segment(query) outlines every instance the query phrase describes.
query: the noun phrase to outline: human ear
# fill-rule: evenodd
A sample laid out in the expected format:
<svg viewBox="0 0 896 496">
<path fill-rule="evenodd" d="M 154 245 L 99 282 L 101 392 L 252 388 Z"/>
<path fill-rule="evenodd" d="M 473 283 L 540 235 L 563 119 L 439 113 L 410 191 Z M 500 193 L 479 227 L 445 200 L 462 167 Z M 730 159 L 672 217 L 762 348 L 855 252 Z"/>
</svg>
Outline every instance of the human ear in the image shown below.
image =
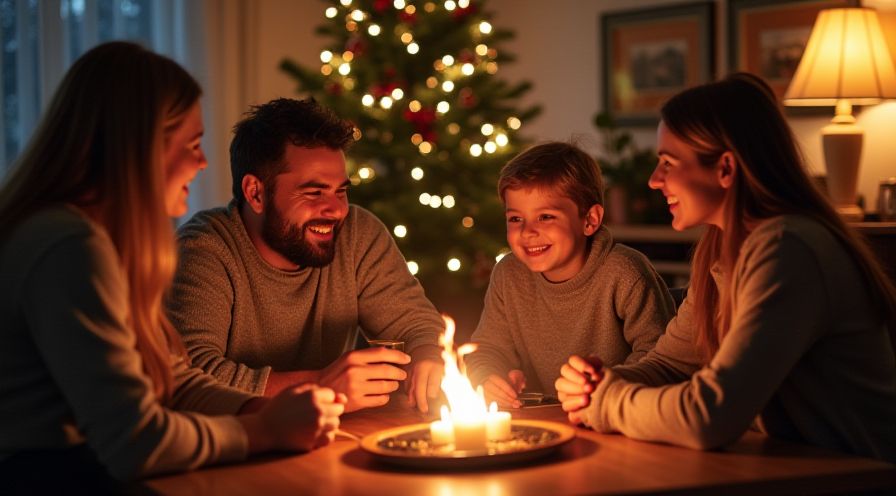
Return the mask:
<svg viewBox="0 0 896 496">
<path fill-rule="evenodd" d="M 602 205 L 598 204 L 593 204 L 584 215 L 584 231 L 585 236 L 589 236 L 595 233 L 601 225 L 604 213 L 604 209 Z"/>
<path fill-rule="evenodd" d="M 731 187 L 734 182 L 734 177 L 737 172 L 738 165 L 737 160 L 732 151 L 726 151 L 721 156 L 717 168 L 718 179 L 721 186 L 726 189 Z"/>
<path fill-rule="evenodd" d="M 246 174 L 242 180 L 241 187 L 246 203 L 257 214 L 262 214 L 265 206 L 264 203 L 264 185 L 258 177 L 251 174 Z"/>
</svg>

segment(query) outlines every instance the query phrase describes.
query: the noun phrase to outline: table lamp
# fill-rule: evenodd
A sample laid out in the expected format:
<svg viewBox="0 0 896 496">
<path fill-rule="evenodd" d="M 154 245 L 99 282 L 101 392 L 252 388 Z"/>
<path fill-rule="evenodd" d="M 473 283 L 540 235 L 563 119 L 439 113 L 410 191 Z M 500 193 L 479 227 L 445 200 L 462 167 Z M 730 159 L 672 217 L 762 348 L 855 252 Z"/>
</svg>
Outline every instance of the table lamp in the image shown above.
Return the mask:
<svg viewBox="0 0 896 496">
<path fill-rule="evenodd" d="M 855 8 L 823 9 L 817 17 L 807 45 L 794 76 L 783 98 L 784 106 L 835 106 L 835 116 L 821 132 L 829 195 L 839 213 L 847 220 L 862 220 L 864 213 L 856 203 L 858 174 L 864 132 L 852 114 L 852 105 L 875 105 L 882 100 L 896 98 L 896 70 L 885 40 L 876 11 L 871 8 Z"/>
</svg>

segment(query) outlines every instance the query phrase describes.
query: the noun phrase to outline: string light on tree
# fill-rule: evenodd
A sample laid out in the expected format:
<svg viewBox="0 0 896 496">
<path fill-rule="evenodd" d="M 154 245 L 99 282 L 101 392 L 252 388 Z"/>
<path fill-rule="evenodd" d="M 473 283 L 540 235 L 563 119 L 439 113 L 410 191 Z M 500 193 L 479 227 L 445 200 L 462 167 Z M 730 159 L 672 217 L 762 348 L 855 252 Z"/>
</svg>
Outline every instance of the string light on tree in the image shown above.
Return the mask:
<svg viewBox="0 0 896 496">
<path fill-rule="evenodd" d="M 407 230 L 406 226 L 402 225 L 398 225 L 394 227 L 393 232 L 396 237 L 400 238 L 404 238 L 407 234 Z"/>
<path fill-rule="evenodd" d="M 419 269 L 419 268 L 418 264 L 414 261 L 409 261 L 408 260 L 407 265 L 409 271 L 412 275 L 416 275 L 418 273 Z"/>
<path fill-rule="evenodd" d="M 335 18 L 338 13 L 338 12 L 337 8 L 333 7 L 328 7 L 325 11 L 325 16 L 328 18 Z"/>
<path fill-rule="evenodd" d="M 423 205 L 428 205 L 430 204 L 431 196 L 429 193 L 424 192 L 419 195 L 419 202 Z"/>
<path fill-rule="evenodd" d="M 453 272 L 460 270 L 461 266 L 461 261 L 456 258 L 452 258 L 448 260 L 447 265 L 448 269 Z"/>
<path fill-rule="evenodd" d="M 411 176 L 414 180 L 418 181 L 422 179 L 424 177 L 424 173 L 423 169 L 419 167 L 416 167 L 411 170 Z"/>
<path fill-rule="evenodd" d="M 474 157 L 479 157 L 482 153 L 482 146 L 478 144 L 474 144 L 470 146 L 470 154 Z"/>
<path fill-rule="evenodd" d="M 455 200 L 453 196 L 451 195 L 446 195 L 442 200 L 442 205 L 446 208 L 453 208 L 455 205 Z"/>
</svg>

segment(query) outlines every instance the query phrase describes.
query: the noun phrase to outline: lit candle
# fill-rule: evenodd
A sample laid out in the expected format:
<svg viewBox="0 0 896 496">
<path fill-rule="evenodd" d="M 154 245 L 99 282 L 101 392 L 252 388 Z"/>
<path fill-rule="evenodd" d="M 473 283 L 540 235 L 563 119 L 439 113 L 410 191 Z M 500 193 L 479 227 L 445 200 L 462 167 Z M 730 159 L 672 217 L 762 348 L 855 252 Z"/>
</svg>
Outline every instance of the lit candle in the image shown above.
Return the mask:
<svg viewBox="0 0 896 496">
<path fill-rule="evenodd" d="M 443 405 L 441 411 L 442 420 L 436 420 L 430 424 L 430 430 L 432 445 L 439 446 L 450 444 L 454 442 L 453 424 L 451 422 L 447 406 Z"/>
<path fill-rule="evenodd" d="M 487 433 L 486 422 L 484 418 L 455 418 L 453 420 L 455 450 L 484 450 L 487 446 Z"/>
<path fill-rule="evenodd" d="M 498 411 L 496 403 L 492 401 L 487 418 L 487 436 L 489 440 L 496 441 L 503 441 L 511 438 L 511 416 L 509 412 Z"/>
</svg>

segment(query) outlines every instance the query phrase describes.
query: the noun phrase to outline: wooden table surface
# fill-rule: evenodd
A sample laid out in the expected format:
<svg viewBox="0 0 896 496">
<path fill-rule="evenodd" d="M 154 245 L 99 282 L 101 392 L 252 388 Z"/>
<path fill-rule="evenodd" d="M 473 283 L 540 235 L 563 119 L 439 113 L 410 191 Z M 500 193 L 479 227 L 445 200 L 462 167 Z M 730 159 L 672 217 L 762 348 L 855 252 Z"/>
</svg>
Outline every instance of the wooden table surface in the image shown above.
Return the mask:
<svg viewBox="0 0 896 496">
<path fill-rule="evenodd" d="M 572 441 L 547 457 L 520 465 L 473 471 L 441 471 L 401 468 L 382 464 L 360 449 L 355 441 L 341 438 L 328 446 L 308 454 L 257 458 L 243 464 L 209 468 L 180 475 L 151 479 L 144 482 L 145 488 L 164 494 L 202 495 L 307 494 L 336 495 L 370 494 L 459 496 L 476 495 L 499 496 L 524 495 L 681 493 L 686 494 L 803 494 L 845 492 L 885 488 L 896 490 L 896 465 L 834 453 L 812 447 L 775 441 L 756 433 L 748 433 L 737 443 L 722 451 L 703 452 L 665 445 L 634 441 L 619 435 L 602 435 L 580 427 Z M 342 430 L 361 436 L 383 429 L 431 420 L 404 405 L 400 399 L 394 397 L 388 406 L 343 415 Z M 528 408 L 512 411 L 513 418 L 547 420 L 566 423 L 565 415 L 558 406 Z"/>
</svg>

